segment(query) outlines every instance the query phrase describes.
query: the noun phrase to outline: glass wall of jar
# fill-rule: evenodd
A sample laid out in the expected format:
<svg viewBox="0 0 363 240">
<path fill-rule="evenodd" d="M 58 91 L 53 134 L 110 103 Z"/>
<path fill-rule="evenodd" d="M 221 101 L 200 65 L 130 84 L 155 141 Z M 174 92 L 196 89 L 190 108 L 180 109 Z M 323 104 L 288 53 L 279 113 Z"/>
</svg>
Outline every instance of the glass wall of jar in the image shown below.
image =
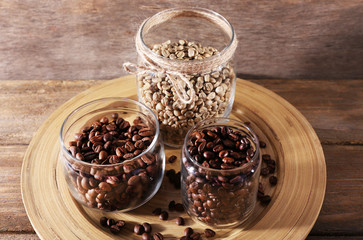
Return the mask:
<svg viewBox="0 0 363 240">
<path fill-rule="evenodd" d="M 138 54 L 138 70 L 137 79 L 139 100 L 152 109 L 158 118 L 165 143 L 172 146 L 181 147 L 186 133 L 192 126 L 204 119 L 214 117 L 228 117 L 231 111 L 234 99 L 236 78 L 233 66 L 233 55 L 237 46 L 237 39 L 232 26 L 224 17 L 215 12 L 199 8 L 177 8 L 163 11 L 146 20 L 141 26 L 136 37 L 136 46 Z"/>
<path fill-rule="evenodd" d="M 249 127 L 238 121 L 226 118 L 216 118 L 205 120 L 199 123 L 190 130 L 186 136 L 182 151 L 181 174 L 181 184 L 183 204 L 188 213 L 193 219 L 214 227 L 227 227 L 239 225 L 244 222 L 251 214 L 254 208 L 257 198 L 261 162 L 259 146 L 259 142 L 255 134 Z"/>
<path fill-rule="evenodd" d="M 74 110 L 65 120 L 61 128 L 60 137 L 61 148 L 60 157 L 64 165 L 64 174 L 71 194 L 78 202 L 88 207 L 106 211 L 118 211 L 125 212 L 141 206 L 154 196 L 160 187 L 163 178 L 165 165 L 165 159 L 162 139 L 159 133 L 159 126 L 156 116 L 148 107 L 134 100 L 123 98 L 104 98 L 87 103 Z"/>
</svg>

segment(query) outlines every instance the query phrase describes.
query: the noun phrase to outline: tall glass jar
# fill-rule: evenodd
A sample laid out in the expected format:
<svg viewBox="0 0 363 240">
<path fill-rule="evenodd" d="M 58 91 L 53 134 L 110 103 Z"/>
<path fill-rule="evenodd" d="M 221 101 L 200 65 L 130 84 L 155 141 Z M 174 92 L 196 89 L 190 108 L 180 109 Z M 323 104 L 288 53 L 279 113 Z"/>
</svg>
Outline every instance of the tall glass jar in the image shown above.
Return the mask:
<svg viewBox="0 0 363 240">
<path fill-rule="evenodd" d="M 161 185 L 164 173 L 165 159 L 162 139 L 159 133 L 159 125 L 155 115 L 148 107 L 136 101 L 125 98 L 103 98 L 85 104 L 77 108 L 65 119 L 60 132 L 60 143 L 61 147 L 60 158 L 63 163 L 65 177 L 71 194 L 81 204 L 88 207 L 104 211 L 116 211 L 125 212 L 141 206 L 154 196 Z"/>
<path fill-rule="evenodd" d="M 237 46 L 237 39 L 232 26 L 224 17 L 210 10 L 199 8 L 177 8 L 163 11 L 144 21 L 139 30 L 136 37 L 136 46 L 138 54 L 138 66 L 137 77 L 139 101 L 151 108 L 157 116 L 165 143 L 170 146 L 181 147 L 183 143 L 185 135 L 190 128 L 202 120 L 213 117 L 228 117 L 231 111 L 234 99 L 236 78 L 233 66 L 233 56 Z"/>
<path fill-rule="evenodd" d="M 256 204 L 261 164 L 261 160 L 259 146 L 259 142 L 255 134 L 249 127 L 238 121 L 226 118 L 216 118 L 214 119 L 208 119 L 199 123 L 190 130 L 186 136 L 182 151 L 181 174 L 181 184 L 183 204 L 188 213 L 193 219 L 214 227 L 227 227 L 239 225 L 245 221 L 251 214 Z"/>
</svg>

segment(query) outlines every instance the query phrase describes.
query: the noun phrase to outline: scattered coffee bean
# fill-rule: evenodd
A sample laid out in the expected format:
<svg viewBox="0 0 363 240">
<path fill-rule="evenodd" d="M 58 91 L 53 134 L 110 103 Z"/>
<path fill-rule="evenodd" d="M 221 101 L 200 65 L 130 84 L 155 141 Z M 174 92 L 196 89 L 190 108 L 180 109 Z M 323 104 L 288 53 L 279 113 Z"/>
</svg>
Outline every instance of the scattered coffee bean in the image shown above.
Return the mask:
<svg viewBox="0 0 363 240">
<path fill-rule="evenodd" d="M 148 223 L 146 222 L 141 225 L 145 228 L 144 229 L 145 233 L 151 233 L 152 229 L 152 226 Z"/>
<path fill-rule="evenodd" d="M 138 235 L 142 235 L 145 231 L 143 226 L 139 224 L 138 224 L 134 226 L 134 233 L 136 233 Z"/>
<path fill-rule="evenodd" d="M 206 238 L 210 238 L 215 236 L 217 234 L 211 229 L 205 229 L 204 234 L 206 237 Z"/>
<path fill-rule="evenodd" d="M 194 231 L 191 227 L 187 227 L 184 231 L 184 235 L 188 237 L 190 237 L 194 232 Z"/>
<path fill-rule="evenodd" d="M 105 217 L 101 217 L 100 220 L 100 222 L 101 226 L 106 227 L 107 227 L 107 220 L 109 220 Z"/>
<path fill-rule="evenodd" d="M 262 168 L 260 173 L 262 177 L 263 176 L 266 176 L 270 174 L 270 171 L 268 167 L 264 167 L 266 168 Z"/>
<path fill-rule="evenodd" d="M 145 232 L 145 233 L 142 234 L 142 239 L 145 240 L 151 240 L 151 238 L 150 233 Z"/>
<path fill-rule="evenodd" d="M 161 208 L 155 208 L 152 213 L 152 215 L 156 216 L 161 214 L 162 210 Z"/>
<path fill-rule="evenodd" d="M 176 224 L 180 226 L 180 225 L 184 225 L 185 223 L 185 222 L 184 218 L 180 217 L 177 217 L 176 220 Z"/>
<path fill-rule="evenodd" d="M 178 212 L 184 212 L 184 208 L 183 204 L 179 203 L 175 204 L 175 205 L 174 209 Z"/>
<path fill-rule="evenodd" d="M 162 211 L 159 216 L 160 219 L 165 221 L 166 219 L 167 221 L 169 214 L 168 216 L 168 212 L 164 211 Z"/>
<path fill-rule="evenodd" d="M 176 204 L 174 200 L 170 201 L 170 202 L 168 206 L 169 211 L 174 211 L 175 209 Z"/>
<path fill-rule="evenodd" d="M 110 219 L 107 220 L 107 226 L 109 227 L 115 224 L 115 220 L 110 218 Z"/>
<path fill-rule="evenodd" d="M 270 184 L 274 186 L 275 185 L 277 184 L 277 177 L 274 176 L 270 176 L 269 180 Z"/>
<path fill-rule="evenodd" d="M 201 234 L 196 232 L 195 232 L 188 237 L 191 238 L 193 240 L 199 240 L 201 238 Z"/>
<path fill-rule="evenodd" d="M 156 232 L 153 236 L 153 240 L 164 240 L 164 236 L 159 232 L 157 234 Z"/>
<path fill-rule="evenodd" d="M 261 197 L 260 200 L 261 204 L 266 205 L 268 205 L 270 203 L 271 199 L 272 198 L 268 195 L 265 195 Z"/>
<path fill-rule="evenodd" d="M 260 148 L 266 148 L 266 143 L 265 142 L 260 140 L 259 142 L 260 146 Z"/>
<path fill-rule="evenodd" d="M 117 220 L 119 221 L 116 221 L 115 225 L 119 227 L 119 228 L 123 228 L 126 224 L 126 222 L 122 220 Z"/>
<path fill-rule="evenodd" d="M 173 155 L 172 155 L 168 158 L 168 162 L 170 163 L 174 163 L 177 159 L 177 156 Z"/>
<path fill-rule="evenodd" d="M 116 234 L 120 233 L 121 230 L 120 227 L 117 226 L 117 225 L 114 225 L 110 226 L 110 229 L 111 233 Z"/>
</svg>

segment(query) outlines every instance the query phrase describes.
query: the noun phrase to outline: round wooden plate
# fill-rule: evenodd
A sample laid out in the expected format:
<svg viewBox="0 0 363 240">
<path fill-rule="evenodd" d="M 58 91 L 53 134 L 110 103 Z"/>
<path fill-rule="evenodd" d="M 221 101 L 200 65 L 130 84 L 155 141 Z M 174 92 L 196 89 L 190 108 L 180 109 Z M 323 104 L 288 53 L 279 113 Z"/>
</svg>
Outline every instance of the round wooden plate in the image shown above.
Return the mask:
<svg viewBox="0 0 363 240">
<path fill-rule="evenodd" d="M 252 123 L 252 127 L 262 140 L 267 143 L 267 148 L 262 149 L 262 153 L 269 153 L 277 162 L 277 169 L 275 174 L 278 178 L 278 184 L 272 188 L 268 182 L 268 178 L 260 178 L 265 187 L 265 193 L 272 196 L 272 200 L 266 208 L 257 202 L 252 217 L 242 225 L 231 229 L 215 229 L 217 236 L 213 239 L 304 239 L 308 234 L 316 221 L 322 205 L 326 186 L 326 167 L 323 152 L 318 137 L 306 119 L 291 105 L 285 100 L 274 93 L 260 86 L 250 82 L 238 79 L 236 90 L 236 96 L 231 117 Z M 178 215 L 186 218 L 186 226 L 190 226 L 198 232 L 202 232 L 207 227 L 193 221 L 184 213 L 169 212 L 169 220 L 163 222 L 156 216 L 150 214 L 155 207 L 167 208 L 169 201 L 174 200 L 181 203 L 180 191 L 175 189 L 165 177 L 159 192 L 147 203 L 143 206 L 127 213 L 104 213 L 83 207 L 74 200 L 68 191 L 64 177 L 62 167 L 58 158 L 60 146 L 59 135 L 61 124 L 68 114 L 77 107 L 89 101 L 102 97 L 119 96 L 136 99 L 136 81 L 134 76 L 128 76 L 106 82 L 82 92 L 64 104 L 51 115 L 40 128 L 32 140 L 26 152 L 23 163 L 21 185 L 23 202 L 29 218 L 39 237 L 43 239 L 141 239 L 132 232 L 133 224 L 147 222 L 152 224 L 154 232 L 160 232 L 168 239 L 175 239 L 182 236 L 185 226 L 176 226 L 175 219 Z M 127 223 L 127 227 L 117 236 L 113 235 L 98 223 L 101 216 L 112 217 L 116 219 L 124 219 Z M 166 148 L 166 157 L 175 154 L 180 159 L 180 149 Z M 171 164 L 167 162 L 166 169 L 175 168 L 178 172 L 180 161 Z"/>
</svg>

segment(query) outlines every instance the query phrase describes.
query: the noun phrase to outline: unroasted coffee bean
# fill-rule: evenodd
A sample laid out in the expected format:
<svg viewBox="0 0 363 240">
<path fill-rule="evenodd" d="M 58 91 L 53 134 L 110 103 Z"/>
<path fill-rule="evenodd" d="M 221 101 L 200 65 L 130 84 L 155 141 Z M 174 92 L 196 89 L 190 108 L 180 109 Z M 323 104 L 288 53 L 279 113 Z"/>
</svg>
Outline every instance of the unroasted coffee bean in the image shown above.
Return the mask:
<svg viewBox="0 0 363 240">
<path fill-rule="evenodd" d="M 152 215 L 156 216 L 161 214 L 162 210 L 161 208 L 156 208 L 152 211 Z"/>
<path fill-rule="evenodd" d="M 146 222 L 141 225 L 144 227 L 144 231 L 147 233 L 151 233 L 152 229 L 152 226 L 148 223 Z"/>
<path fill-rule="evenodd" d="M 157 234 L 156 232 L 153 236 L 153 240 L 164 240 L 164 236 L 159 232 Z"/>
<path fill-rule="evenodd" d="M 215 236 L 217 234 L 211 229 L 205 229 L 204 234 L 206 237 L 206 238 L 210 238 Z"/>
<path fill-rule="evenodd" d="M 164 211 L 162 211 L 159 216 L 160 219 L 165 221 L 166 219 L 167 221 L 169 214 L 168 216 L 168 212 Z"/>
<path fill-rule="evenodd" d="M 275 185 L 277 184 L 277 179 L 278 181 L 277 177 L 273 176 L 270 176 L 269 180 L 270 184 L 274 186 Z"/>
<path fill-rule="evenodd" d="M 194 232 L 194 231 L 191 227 L 187 227 L 184 231 L 184 235 L 188 237 L 190 237 Z"/>
<path fill-rule="evenodd" d="M 180 226 L 180 225 L 184 225 L 185 223 L 184 219 L 181 217 L 177 217 L 176 220 L 176 224 Z"/>
<path fill-rule="evenodd" d="M 173 155 L 172 155 L 168 158 L 168 162 L 170 163 L 174 163 L 177 159 L 177 156 Z"/>
<path fill-rule="evenodd" d="M 136 233 L 138 235 L 142 235 L 144 232 L 145 231 L 143 226 L 139 224 L 138 224 L 134 226 L 134 233 Z"/>
</svg>

